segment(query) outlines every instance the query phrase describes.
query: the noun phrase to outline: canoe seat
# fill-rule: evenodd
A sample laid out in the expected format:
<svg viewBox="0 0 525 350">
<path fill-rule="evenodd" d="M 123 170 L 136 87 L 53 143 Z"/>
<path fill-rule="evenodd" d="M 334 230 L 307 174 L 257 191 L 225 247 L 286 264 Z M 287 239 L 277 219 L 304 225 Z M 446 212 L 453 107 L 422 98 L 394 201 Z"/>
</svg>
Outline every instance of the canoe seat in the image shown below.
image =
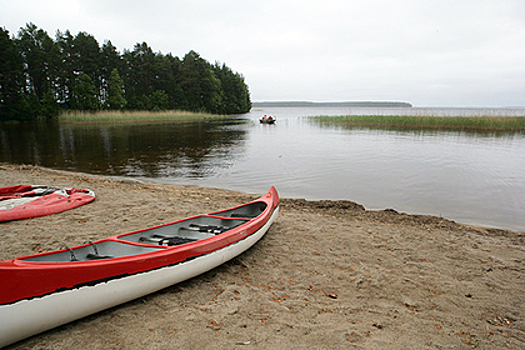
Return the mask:
<svg viewBox="0 0 525 350">
<path fill-rule="evenodd" d="M 176 236 L 171 238 L 163 240 L 162 243 L 163 244 L 170 246 L 172 246 L 179 245 L 191 242 L 196 241 L 196 239 L 185 238 Z"/>
<path fill-rule="evenodd" d="M 171 246 L 183 244 L 191 242 L 196 241 L 197 239 L 181 237 L 179 236 L 163 235 L 159 234 L 155 234 L 150 237 L 144 236 L 139 238 L 139 242 L 149 242 L 161 245 L 166 245 Z"/>
<path fill-rule="evenodd" d="M 183 226 L 184 227 L 180 227 L 180 230 L 184 230 L 200 232 L 212 234 L 216 235 L 224 232 L 229 230 L 233 228 L 233 226 L 211 225 L 192 223 L 187 227 Z"/>
<path fill-rule="evenodd" d="M 90 253 L 86 255 L 86 258 L 89 260 L 94 260 L 107 259 L 114 258 L 114 256 L 104 255 L 94 254 Z"/>
<path fill-rule="evenodd" d="M 247 214 L 237 213 L 233 213 L 229 216 L 232 218 L 254 218 L 258 216 L 260 214 Z"/>
<path fill-rule="evenodd" d="M 113 258 L 115 256 L 105 255 L 100 255 L 97 247 L 92 241 L 88 241 L 89 245 L 93 248 L 94 252 L 95 253 L 90 253 L 86 254 L 86 259 L 91 260 L 96 260 Z"/>
</svg>

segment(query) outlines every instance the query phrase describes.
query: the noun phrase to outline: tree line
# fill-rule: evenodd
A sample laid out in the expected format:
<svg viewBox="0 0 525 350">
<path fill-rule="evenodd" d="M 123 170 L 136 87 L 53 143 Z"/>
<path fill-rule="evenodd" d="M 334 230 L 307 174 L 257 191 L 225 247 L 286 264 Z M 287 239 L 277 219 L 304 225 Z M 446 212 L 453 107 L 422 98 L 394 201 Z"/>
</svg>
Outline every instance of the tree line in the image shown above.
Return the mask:
<svg viewBox="0 0 525 350">
<path fill-rule="evenodd" d="M 11 37 L 5 28 L 0 28 L 0 121 L 13 120 L 29 121 L 43 118 L 53 119 L 61 109 L 90 111 L 107 110 L 182 110 L 220 114 L 235 114 L 248 112 L 251 108 L 250 94 L 243 76 L 221 63 L 211 64 L 194 51 L 190 51 L 182 58 L 153 51 L 146 42 L 136 44 L 132 51 L 124 49 L 122 55 L 108 39 L 101 46 L 93 36 L 85 32 L 79 32 L 75 37 L 68 31 L 57 31 L 54 40 L 42 29 L 29 22 L 25 28 L 21 28 L 16 36 Z"/>
</svg>

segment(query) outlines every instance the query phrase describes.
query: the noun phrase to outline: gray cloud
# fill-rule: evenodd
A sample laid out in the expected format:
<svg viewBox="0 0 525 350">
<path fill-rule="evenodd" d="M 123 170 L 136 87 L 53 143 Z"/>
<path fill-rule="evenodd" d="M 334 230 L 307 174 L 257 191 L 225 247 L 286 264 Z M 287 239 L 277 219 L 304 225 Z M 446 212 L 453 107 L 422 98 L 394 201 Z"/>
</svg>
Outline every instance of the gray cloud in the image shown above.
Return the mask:
<svg viewBox="0 0 525 350">
<path fill-rule="evenodd" d="M 156 51 L 181 56 L 193 49 L 209 60 L 223 62 L 244 75 L 252 93 L 252 100 L 398 100 L 409 101 L 418 106 L 525 106 L 525 3 L 521 0 L 501 0 L 427 1 L 397 0 L 345 1 L 341 0 L 305 1 L 187 0 L 118 1 L 114 0 L 67 0 L 14 1 L 0 0 L 0 24 L 13 34 L 30 21 L 54 36 L 56 30 L 70 30 L 73 34 L 84 31 L 95 36 L 100 43 L 109 38 L 119 50 L 132 49 L 135 43 L 145 41 Z"/>
</svg>

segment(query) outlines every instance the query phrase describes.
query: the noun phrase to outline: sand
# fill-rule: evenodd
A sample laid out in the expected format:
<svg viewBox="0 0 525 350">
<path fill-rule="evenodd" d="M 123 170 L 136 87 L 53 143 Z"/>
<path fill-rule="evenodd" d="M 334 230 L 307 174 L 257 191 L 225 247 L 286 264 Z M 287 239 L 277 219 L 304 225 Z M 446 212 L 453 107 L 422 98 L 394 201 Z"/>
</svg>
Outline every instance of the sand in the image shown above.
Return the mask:
<svg viewBox="0 0 525 350">
<path fill-rule="evenodd" d="M 35 336 L 13 345 L 12 349 L 443 349 L 525 349 L 525 233 L 469 226 L 436 217 L 408 215 L 391 210 L 370 211 L 355 203 L 347 201 L 311 201 L 283 198 L 281 202 L 280 216 L 263 239 L 247 252 L 217 268 L 183 283 Z M 0 260 L 81 243 L 243 203 L 258 197 L 262 194 L 243 194 L 224 190 L 151 184 L 54 170 L 31 166 L 0 165 L 0 186 L 20 184 L 37 184 L 67 187 L 88 188 L 95 191 L 97 198 L 90 204 L 56 215 L 0 224 Z"/>
</svg>

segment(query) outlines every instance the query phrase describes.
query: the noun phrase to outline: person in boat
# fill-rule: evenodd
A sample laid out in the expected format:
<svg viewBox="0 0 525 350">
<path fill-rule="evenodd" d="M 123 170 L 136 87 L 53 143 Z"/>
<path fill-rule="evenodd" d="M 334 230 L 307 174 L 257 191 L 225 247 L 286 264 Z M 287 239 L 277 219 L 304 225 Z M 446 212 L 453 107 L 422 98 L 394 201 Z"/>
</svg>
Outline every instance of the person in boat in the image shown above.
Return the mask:
<svg viewBox="0 0 525 350">
<path fill-rule="evenodd" d="M 268 121 L 272 121 L 275 119 L 271 116 L 269 116 L 268 119 Z"/>
</svg>

